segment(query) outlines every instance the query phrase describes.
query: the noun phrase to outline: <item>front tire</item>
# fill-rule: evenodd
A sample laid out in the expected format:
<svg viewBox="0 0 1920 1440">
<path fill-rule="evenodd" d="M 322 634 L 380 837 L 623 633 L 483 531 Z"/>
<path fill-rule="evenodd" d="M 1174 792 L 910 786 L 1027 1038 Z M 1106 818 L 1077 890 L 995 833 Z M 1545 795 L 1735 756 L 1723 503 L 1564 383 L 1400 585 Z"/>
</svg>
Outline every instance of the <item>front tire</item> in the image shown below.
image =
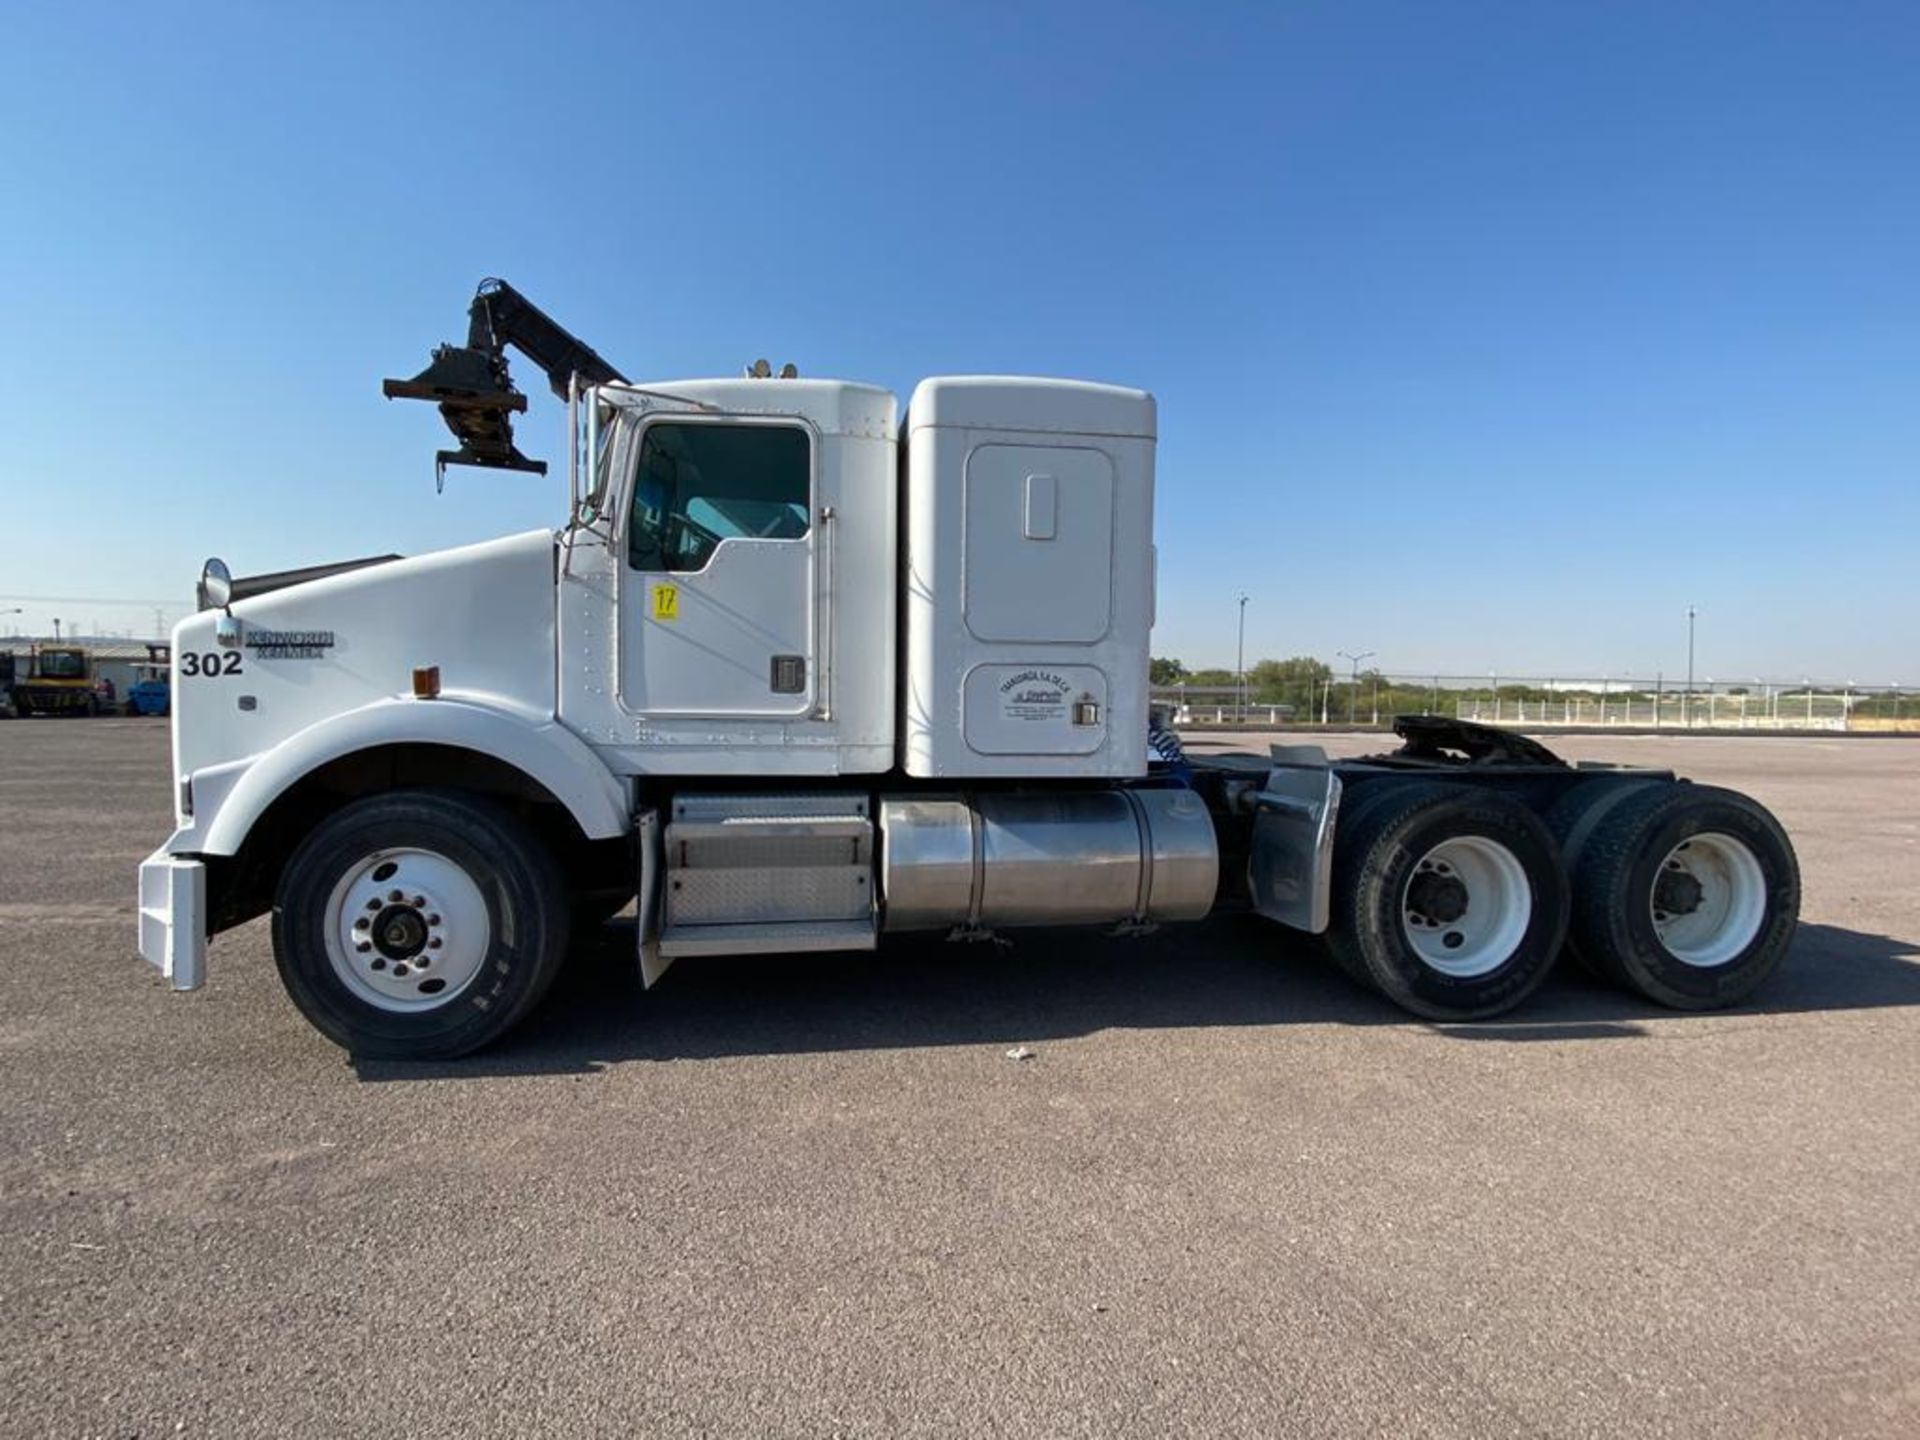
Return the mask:
<svg viewBox="0 0 1920 1440">
<path fill-rule="evenodd" d="M 1506 1011 L 1527 997 L 1548 974 L 1566 934 L 1569 908 L 1568 883 L 1552 838 L 1536 815 L 1511 798 L 1472 787 L 1434 783 L 1391 784 L 1336 841 L 1335 894 L 1327 947 L 1344 970 L 1365 978 L 1396 1004 L 1424 1018 L 1445 1021 L 1481 1019 Z"/>
<path fill-rule="evenodd" d="M 539 1002 L 558 972 L 568 941 L 567 906 L 559 871 L 549 852 L 509 812 L 476 797 L 440 791 L 412 791 L 361 799 L 329 817 L 296 850 L 282 873 L 272 922 L 276 962 L 289 996 L 314 1027 L 358 1058 L 437 1061 L 470 1053 L 503 1035 Z"/>
</svg>

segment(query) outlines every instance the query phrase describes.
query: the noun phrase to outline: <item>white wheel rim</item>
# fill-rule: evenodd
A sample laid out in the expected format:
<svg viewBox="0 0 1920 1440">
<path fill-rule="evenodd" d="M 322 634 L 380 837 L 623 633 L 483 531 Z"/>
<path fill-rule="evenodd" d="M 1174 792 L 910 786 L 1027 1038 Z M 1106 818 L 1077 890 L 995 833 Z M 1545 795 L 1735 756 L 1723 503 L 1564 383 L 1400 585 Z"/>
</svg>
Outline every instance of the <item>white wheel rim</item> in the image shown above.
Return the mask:
<svg viewBox="0 0 1920 1440">
<path fill-rule="evenodd" d="M 1724 965 L 1744 952 L 1759 934 L 1766 916 L 1766 880 L 1756 855 L 1745 842 L 1724 833 L 1700 833 L 1686 839 L 1669 851 L 1656 872 L 1649 901 L 1655 933 L 1666 950 L 1682 963 L 1699 969 Z"/>
<path fill-rule="evenodd" d="M 379 1009 L 397 1014 L 433 1010 L 454 1000 L 476 979 L 490 947 L 491 927 L 484 895 L 466 871 L 443 855 L 422 849 L 396 848 L 376 851 L 351 866 L 332 889 L 325 912 L 324 929 L 328 958 L 337 977 L 355 997 Z"/>
<path fill-rule="evenodd" d="M 1402 897 L 1402 926 L 1409 945 L 1426 965 L 1452 978 L 1473 978 L 1488 974 L 1507 962 L 1518 948 L 1531 922 L 1532 892 L 1524 866 L 1507 846 L 1483 836 L 1456 836 L 1434 847 L 1417 862 Z"/>
</svg>

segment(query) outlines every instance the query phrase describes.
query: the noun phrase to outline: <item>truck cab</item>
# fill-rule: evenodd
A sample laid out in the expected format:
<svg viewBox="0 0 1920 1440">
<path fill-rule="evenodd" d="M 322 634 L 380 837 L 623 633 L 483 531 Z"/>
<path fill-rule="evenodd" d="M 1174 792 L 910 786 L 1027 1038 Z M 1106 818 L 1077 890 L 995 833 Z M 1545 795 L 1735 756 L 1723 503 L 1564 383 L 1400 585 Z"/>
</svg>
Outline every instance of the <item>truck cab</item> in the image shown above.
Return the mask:
<svg viewBox="0 0 1920 1440">
<path fill-rule="evenodd" d="M 1142 392 L 1075 382 L 963 377 L 922 382 L 899 425 L 895 396 L 871 386 L 823 380 L 705 381 L 596 391 L 607 415 L 594 476 L 560 571 L 560 718 L 626 775 L 867 775 L 1116 778 L 1143 774 L 1147 646 L 1151 617 L 1152 398 Z"/>
<path fill-rule="evenodd" d="M 893 764 L 895 575 L 898 517 L 896 399 L 877 387 L 822 380 L 709 380 L 633 388 L 603 387 L 592 396 L 604 419 L 595 442 L 594 483 L 582 501 L 559 576 L 559 717 L 622 774 L 830 776 L 880 774 Z"/>
</svg>

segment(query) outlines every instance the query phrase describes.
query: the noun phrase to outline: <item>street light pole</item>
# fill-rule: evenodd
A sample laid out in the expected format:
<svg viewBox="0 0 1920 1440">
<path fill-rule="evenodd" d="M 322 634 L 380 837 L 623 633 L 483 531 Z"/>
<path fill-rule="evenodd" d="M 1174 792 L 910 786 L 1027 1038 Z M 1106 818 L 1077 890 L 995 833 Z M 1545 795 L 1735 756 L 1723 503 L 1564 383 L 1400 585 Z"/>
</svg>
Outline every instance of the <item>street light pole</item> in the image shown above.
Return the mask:
<svg viewBox="0 0 1920 1440">
<path fill-rule="evenodd" d="M 1238 707 L 1237 720 L 1244 724 L 1247 698 L 1246 675 L 1244 664 L 1244 641 L 1246 608 L 1249 596 L 1244 590 L 1238 593 L 1238 636 L 1236 669 L 1238 680 Z"/>
<path fill-rule="evenodd" d="M 1358 665 L 1361 660 L 1372 657 L 1376 652 L 1354 652 L 1336 651 L 1337 655 L 1350 660 L 1351 668 L 1349 703 L 1349 726 L 1355 724 L 1357 716 L 1357 687 Z"/>
<path fill-rule="evenodd" d="M 1688 662 L 1686 691 L 1682 705 L 1682 722 L 1685 727 L 1691 728 L 1691 699 L 1694 686 L 1695 656 L 1695 628 L 1696 608 L 1691 605 L 1687 608 L 1688 628 Z"/>
</svg>

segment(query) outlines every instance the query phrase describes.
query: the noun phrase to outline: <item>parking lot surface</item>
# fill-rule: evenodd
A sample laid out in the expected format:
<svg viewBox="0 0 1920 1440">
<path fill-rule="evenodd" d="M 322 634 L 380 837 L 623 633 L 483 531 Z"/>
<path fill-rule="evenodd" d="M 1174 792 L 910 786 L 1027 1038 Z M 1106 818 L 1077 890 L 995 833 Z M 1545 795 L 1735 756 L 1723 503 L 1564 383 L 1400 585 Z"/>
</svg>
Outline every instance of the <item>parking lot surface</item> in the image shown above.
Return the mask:
<svg viewBox="0 0 1920 1440">
<path fill-rule="evenodd" d="M 206 989 L 172 996 L 133 954 L 133 867 L 169 828 L 165 721 L 0 722 L 0 1430 L 21 1436 L 165 1435 L 1915 1435 L 1920 1418 L 1920 740 L 1579 737 L 1564 752 L 1668 765 L 1762 798 L 1794 834 L 1805 873 L 1804 927 L 1783 970 L 1751 1006 L 1716 1016 L 1672 1015 L 1564 971 L 1518 1013 L 1478 1027 L 1419 1024 L 1343 980 L 1296 936 L 1231 917 L 1130 942 L 1064 932 L 1022 935 L 1011 949 L 915 940 L 869 956 L 689 962 L 644 994 L 618 927 L 581 943 L 553 998 L 503 1046 L 456 1065 L 356 1067 L 308 1027 L 280 992 L 263 921 L 215 940 Z"/>
</svg>

